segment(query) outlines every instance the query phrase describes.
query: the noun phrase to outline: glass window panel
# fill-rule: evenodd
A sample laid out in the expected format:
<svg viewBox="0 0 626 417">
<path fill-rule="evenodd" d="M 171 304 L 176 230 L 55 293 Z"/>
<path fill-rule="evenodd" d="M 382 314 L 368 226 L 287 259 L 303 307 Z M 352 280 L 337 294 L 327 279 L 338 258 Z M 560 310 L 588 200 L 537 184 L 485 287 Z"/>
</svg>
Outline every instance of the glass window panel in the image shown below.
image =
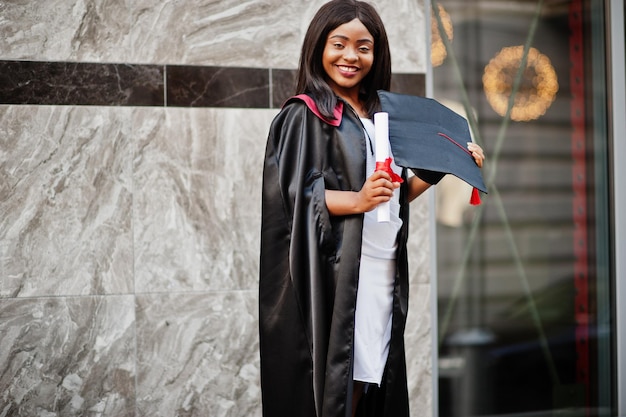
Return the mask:
<svg viewBox="0 0 626 417">
<path fill-rule="evenodd" d="M 603 2 L 587 0 L 504 1 L 488 0 L 433 0 L 433 96 L 468 118 L 474 138 L 486 151 L 487 159 L 483 173 L 490 191 L 479 207 L 468 206 L 470 187 L 449 175 L 436 187 L 439 357 L 439 416 L 520 415 L 575 415 L 588 416 L 611 415 L 615 402 L 612 341 L 608 174 L 605 32 Z"/>
</svg>

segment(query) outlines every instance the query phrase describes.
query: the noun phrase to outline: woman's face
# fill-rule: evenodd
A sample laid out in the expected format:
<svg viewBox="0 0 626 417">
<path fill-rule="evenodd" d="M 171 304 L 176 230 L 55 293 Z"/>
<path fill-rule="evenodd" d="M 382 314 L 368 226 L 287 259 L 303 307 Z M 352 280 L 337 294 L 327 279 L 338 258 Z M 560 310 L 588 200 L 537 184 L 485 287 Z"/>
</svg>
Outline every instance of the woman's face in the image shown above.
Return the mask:
<svg viewBox="0 0 626 417">
<path fill-rule="evenodd" d="M 361 21 L 356 19 L 341 25 L 329 33 L 322 56 L 323 67 L 327 76 L 327 81 L 335 93 L 341 97 L 357 97 L 360 84 L 372 68 L 374 60 L 374 41 L 373 37 Z"/>
</svg>

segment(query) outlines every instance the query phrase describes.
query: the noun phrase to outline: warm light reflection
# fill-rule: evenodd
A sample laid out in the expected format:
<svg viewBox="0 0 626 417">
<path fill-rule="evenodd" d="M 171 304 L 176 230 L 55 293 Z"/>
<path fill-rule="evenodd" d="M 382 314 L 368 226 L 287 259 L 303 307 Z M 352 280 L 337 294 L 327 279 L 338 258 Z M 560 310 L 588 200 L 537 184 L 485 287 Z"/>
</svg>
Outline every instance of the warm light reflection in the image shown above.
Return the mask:
<svg viewBox="0 0 626 417">
<path fill-rule="evenodd" d="M 556 73 L 549 58 L 534 48 L 529 48 L 527 61 L 519 88 L 515 96 L 514 105 L 511 112 L 511 119 L 517 121 L 527 121 L 537 119 L 545 113 L 554 100 L 559 87 Z M 489 63 L 485 68 L 483 78 L 484 90 L 488 101 L 492 108 L 502 117 L 506 114 L 509 99 L 513 86 L 515 77 L 522 60 L 523 46 L 504 47 Z"/>
<path fill-rule="evenodd" d="M 434 68 L 441 65 L 447 56 L 447 52 L 439 31 L 437 19 L 435 18 L 434 13 L 431 12 L 431 61 Z M 439 14 L 442 22 L 443 28 L 450 42 L 453 38 L 453 29 L 450 17 L 449 15 L 441 5 L 438 5 Z"/>
</svg>

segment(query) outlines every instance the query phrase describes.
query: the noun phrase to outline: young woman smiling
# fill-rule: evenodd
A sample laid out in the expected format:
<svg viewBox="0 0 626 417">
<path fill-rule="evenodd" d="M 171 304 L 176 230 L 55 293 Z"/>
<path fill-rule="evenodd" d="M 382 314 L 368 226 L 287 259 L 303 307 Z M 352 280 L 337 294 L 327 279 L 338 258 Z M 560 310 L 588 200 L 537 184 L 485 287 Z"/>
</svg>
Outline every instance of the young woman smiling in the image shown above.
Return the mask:
<svg viewBox="0 0 626 417">
<path fill-rule="evenodd" d="M 379 15 L 369 3 L 351 0 L 333 0 L 322 6 L 312 20 L 305 36 L 302 48 L 295 96 L 288 100 L 272 123 L 268 137 L 263 174 L 261 247 L 259 298 L 261 381 L 264 417 L 328 417 L 371 416 L 408 417 L 409 413 L 404 343 L 404 332 L 408 303 L 408 265 L 407 260 L 408 204 L 441 178 L 406 174 L 407 170 L 391 164 L 393 174 L 375 169 L 373 115 L 380 107 L 377 91 L 390 88 L 391 64 L 387 35 Z M 388 200 L 391 208 L 390 222 L 377 222 L 374 208 Z M 476 162 L 482 164 L 482 149 L 472 148 Z"/>
</svg>

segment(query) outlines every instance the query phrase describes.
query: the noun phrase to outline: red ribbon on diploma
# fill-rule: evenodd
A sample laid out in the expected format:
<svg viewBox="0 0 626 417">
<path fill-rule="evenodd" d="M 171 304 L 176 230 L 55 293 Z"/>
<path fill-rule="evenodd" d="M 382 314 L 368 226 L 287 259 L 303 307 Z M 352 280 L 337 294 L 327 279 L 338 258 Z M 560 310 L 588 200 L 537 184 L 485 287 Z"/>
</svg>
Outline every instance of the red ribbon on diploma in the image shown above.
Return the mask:
<svg viewBox="0 0 626 417">
<path fill-rule="evenodd" d="M 375 170 L 378 171 L 383 171 L 387 173 L 391 176 L 392 182 L 397 182 L 402 183 L 403 179 L 392 170 L 391 165 L 392 159 L 393 158 L 389 157 L 382 161 L 377 161 L 376 164 Z"/>
</svg>

